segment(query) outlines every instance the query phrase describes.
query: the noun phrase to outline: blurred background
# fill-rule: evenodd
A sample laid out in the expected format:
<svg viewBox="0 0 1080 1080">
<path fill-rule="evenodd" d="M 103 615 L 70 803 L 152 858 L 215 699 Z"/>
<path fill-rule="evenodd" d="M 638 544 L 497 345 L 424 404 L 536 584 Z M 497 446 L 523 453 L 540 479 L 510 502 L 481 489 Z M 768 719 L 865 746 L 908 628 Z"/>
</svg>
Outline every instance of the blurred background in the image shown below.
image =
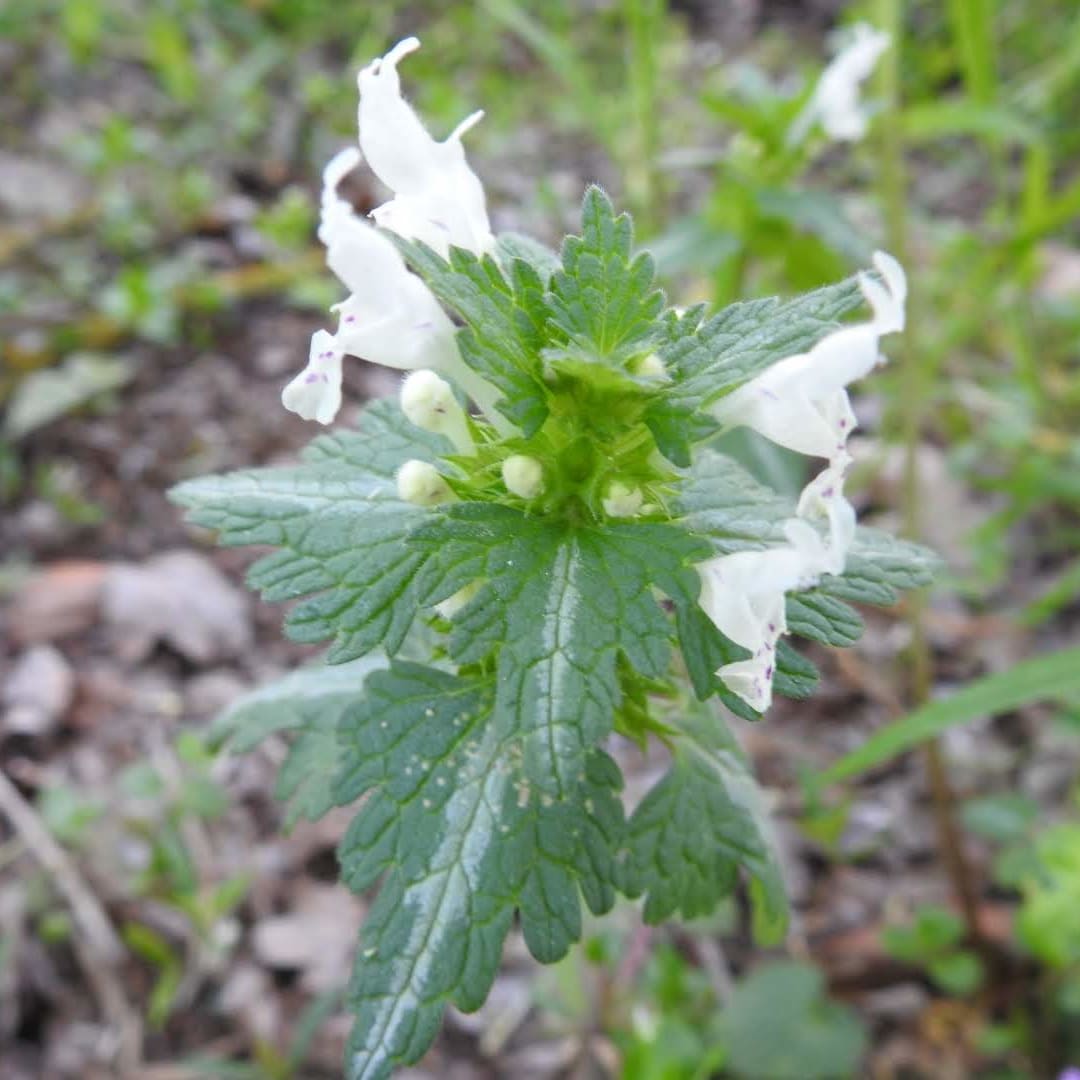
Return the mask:
<svg viewBox="0 0 1080 1080">
<path fill-rule="evenodd" d="M 812 288 L 852 273 L 879 246 L 903 257 L 913 286 L 908 331 L 887 368 L 857 388 L 856 500 L 863 518 L 921 538 L 941 552 L 949 569 L 927 599 L 866 616 L 866 633 L 852 651 L 810 648 L 823 682 L 808 702 L 782 701 L 762 724 L 740 730 L 776 813 L 797 918 L 786 948 L 755 948 L 741 900 L 706 921 L 650 929 L 624 904 L 563 963 L 542 971 L 513 936 L 489 1003 L 472 1017 L 452 1013 L 433 1052 L 407 1076 L 549 1078 L 1078 1077 L 1080 1053 L 1080 128 L 1080 13 L 1074 0 L 414 0 L 2 0 L 0 17 L 0 1080 L 115 1077 L 292 1080 L 338 1076 L 347 1020 L 340 1007 L 365 902 L 337 885 L 334 848 L 348 814 L 283 827 L 273 788 L 280 743 L 243 758 L 220 753 L 211 724 L 240 694 L 311 654 L 280 639 L 279 615 L 243 592 L 248 552 L 222 552 L 182 524 L 163 492 L 188 475 L 289 459 L 316 432 L 280 407 L 279 396 L 340 293 L 313 238 L 322 163 L 355 137 L 355 71 L 403 35 L 418 33 L 424 48 L 401 67 L 407 92 L 440 138 L 476 107 L 487 115 L 466 141 L 496 224 L 555 243 L 575 226 L 584 185 L 597 180 L 633 215 L 674 303 L 715 302 Z M 825 65 L 860 19 L 895 37 L 863 91 L 870 131 L 858 142 L 789 136 Z M 746 441 L 735 449 L 775 486 L 798 491 L 801 463 Z M 396 375 L 354 361 L 346 366 L 349 406 L 395 389 Z M 639 793 L 658 775 L 658 764 L 626 750 L 622 761 Z M 348 194 L 365 211 L 386 196 L 360 178 Z"/>
</svg>

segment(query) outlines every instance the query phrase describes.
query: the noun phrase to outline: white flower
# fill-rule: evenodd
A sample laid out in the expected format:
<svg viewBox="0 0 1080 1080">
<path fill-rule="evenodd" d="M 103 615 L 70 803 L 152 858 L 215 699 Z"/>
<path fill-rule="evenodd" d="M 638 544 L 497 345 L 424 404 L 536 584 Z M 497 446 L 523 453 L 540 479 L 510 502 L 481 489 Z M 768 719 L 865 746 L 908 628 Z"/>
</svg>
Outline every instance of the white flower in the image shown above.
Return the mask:
<svg viewBox="0 0 1080 1080">
<path fill-rule="evenodd" d="M 359 137 L 361 150 L 376 176 L 394 192 L 394 199 L 372 212 L 377 222 L 404 237 L 423 241 L 445 257 L 451 244 L 480 254 L 491 249 L 494 243 L 488 219 L 482 185 L 467 164 L 461 138 L 484 115 L 479 111 L 464 119 L 443 143 L 433 139 L 402 94 L 397 67 L 400 60 L 420 47 L 419 40 L 412 36 L 396 44 L 385 56 L 372 62 L 359 74 Z"/>
<path fill-rule="evenodd" d="M 342 352 L 333 336 L 324 329 L 315 333 L 312 337 L 308 364 L 282 391 L 282 401 L 286 409 L 297 414 L 306 420 L 315 420 L 324 425 L 331 423 L 341 406 Z"/>
<path fill-rule="evenodd" d="M 306 418 L 330 424 L 341 405 L 341 359 L 344 353 L 397 369 L 430 368 L 462 368 L 452 323 L 421 279 L 410 272 L 392 242 L 375 227 L 361 220 L 336 191 L 341 179 L 359 163 L 359 153 L 353 148 L 338 153 L 324 169 L 319 236 L 327 248 L 327 263 L 353 295 L 333 309 L 339 312 L 338 330 L 333 336 L 323 329 L 314 333 L 308 366 L 288 384 L 281 397 L 286 408 Z"/>
<path fill-rule="evenodd" d="M 642 509 L 644 497 L 640 487 L 630 487 L 616 480 L 610 484 L 605 495 L 602 500 L 602 505 L 605 513 L 612 517 L 622 518 L 636 516 Z"/>
<path fill-rule="evenodd" d="M 792 127 L 790 142 L 800 142 L 815 121 L 819 121 L 826 134 L 833 140 L 859 141 L 866 133 L 870 117 L 859 101 L 860 86 L 872 72 L 880 57 L 891 43 L 890 35 L 861 22 L 854 27 L 852 40 L 826 67 L 809 102 Z"/>
<path fill-rule="evenodd" d="M 337 185 L 360 160 L 356 149 L 348 149 L 335 156 L 325 168 L 319 237 L 327 248 L 327 263 L 352 294 L 334 308 L 339 314 L 337 338 L 343 352 L 389 367 L 407 370 L 421 367 L 443 369 L 460 365 L 452 322 L 422 280 L 410 271 L 392 241 L 375 227 L 361 219 L 337 193 Z"/>
<path fill-rule="evenodd" d="M 401 466 L 396 475 L 397 493 L 402 500 L 422 506 L 431 506 L 445 502 L 452 501 L 454 497 L 446 481 L 432 464 L 416 459 L 410 459 Z"/>
<path fill-rule="evenodd" d="M 501 474 L 508 491 L 521 498 L 531 500 L 542 494 L 545 489 L 542 464 L 536 459 L 527 455 L 515 454 L 505 459 L 501 468 Z"/>
<path fill-rule="evenodd" d="M 845 451 L 847 440 L 856 422 L 845 387 L 864 376 L 880 362 L 879 340 L 882 335 L 899 331 L 904 327 L 907 286 L 903 267 L 889 254 L 876 251 L 872 261 L 884 280 L 884 285 L 865 274 L 860 274 L 859 285 L 875 316 L 868 322 L 843 327 L 818 342 L 809 352 L 786 357 L 710 407 L 711 414 L 728 427 L 747 426 L 775 443 L 801 453 L 834 460 Z"/>
<path fill-rule="evenodd" d="M 853 459 L 845 452 L 816 476 L 804 489 L 800 496 L 796 511 L 799 518 L 808 521 L 824 521 L 827 526 L 828 539 L 825 544 L 828 559 L 824 569 L 829 574 L 841 574 L 845 567 L 847 555 L 855 536 L 856 522 L 855 510 L 845 496 L 844 487 L 847 470 Z"/>
<path fill-rule="evenodd" d="M 832 563 L 831 555 L 817 531 L 806 522 L 795 518 L 785 523 L 786 545 L 759 551 L 746 551 L 720 556 L 697 566 L 702 585 L 699 603 L 709 618 L 726 637 L 752 652 L 750 658 L 722 666 L 717 673 L 727 687 L 758 711 L 763 711 L 771 705 L 777 642 L 786 629 L 785 598 L 787 592 L 812 587 Z"/>
<path fill-rule="evenodd" d="M 409 374 L 403 383 L 400 398 L 403 413 L 413 424 L 425 430 L 445 435 L 459 451 L 466 454 L 475 452 L 475 445 L 469 430 L 465 412 L 455 396 L 450 384 L 433 371 L 422 369 Z"/>
</svg>

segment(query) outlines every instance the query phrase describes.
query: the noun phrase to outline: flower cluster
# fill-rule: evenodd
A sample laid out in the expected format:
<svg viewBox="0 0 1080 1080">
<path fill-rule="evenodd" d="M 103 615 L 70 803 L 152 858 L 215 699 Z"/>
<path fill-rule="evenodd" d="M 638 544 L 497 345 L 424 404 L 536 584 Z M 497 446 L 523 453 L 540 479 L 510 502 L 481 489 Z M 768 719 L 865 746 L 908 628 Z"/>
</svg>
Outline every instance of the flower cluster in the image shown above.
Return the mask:
<svg viewBox="0 0 1080 1080">
<path fill-rule="evenodd" d="M 452 323 L 426 285 L 408 267 L 384 228 L 408 239 L 420 239 L 445 256 L 451 244 L 480 254 L 493 246 L 482 187 L 466 162 L 461 136 L 483 116 L 474 112 L 443 143 L 433 139 L 401 94 L 397 63 L 421 44 L 412 36 L 360 72 L 359 145 L 339 152 L 324 169 L 319 238 L 327 250 L 327 263 L 351 294 L 334 308 L 339 316 L 337 332 L 319 331 L 313 336 L 308 366 L 287 385 L 282 396 L 285 407 L 305 418 L 329 425 L 341 406 L 341 358 L 347 354 L 400 370 L 427 369 L 449 375 L 481 405 L 491 401 L 460 359 Z M 379 228 L 361 219 L 338 192 L 339 184 L 364 160 L 395 196 L 372 213 Z"/>
<path fill-rule="evenodd" d="M 397 65 L 420 44 L 409 37 L 360 72 L 359 147 L 343 150 L 325 167 L 319 236 L 327 249 L 329 265 L 351 293 L 336 309 L 340 318 L 335 334 L 321 329 L 313 336 L 309 364 L 283 391 L 284 406 L 306 418 L 329 424 L 341 405 L 341 358 L 347 354 L 412 373 L 404 381 L 400 399 L 404 415 L 419 428 L 446 436 L 461 456 L 477 454 L 477 424 L 455 391 L 470 397 L 493 430 L 505 437 L 507 421 L 493 409 L 497 391 L 462 362 L 451 321 L 425 283 L 409 269 L 388 233 L 421 241 L 444 258 L 454 246 L 481 256 L 494 248 L 482 187 L 466 161 L 461 138 L 483 114 L 473 113 L 442 143 L 433 139 L 402 95 Z M 808 351 L 782 359 L 711 407 L 712 416 L 725 427 L 746 426 L 778 445 L 828 462 L 800 496 L 795 516 L 783 525 L 785 544 L 720 556 L 699 565 L 701 607 L 721 632 L 751 655 L 724 666 L 717 673 L 727 687 L 758 711 L 770 706 L 778 640 L 785 632 L 785 594 L 816 585 L 823 575 L 843 573 L 855 529 L 855 514 L 843 491 L 850 460 L 846 442 L 856 423 L 846 388 L 880 363 L 879 339 L 904 328 L 905 272 L 893 257 L 878 251 L 873 261 L 881 279 L 861 274 L 859 286 L 874 315 L 869 321 L 835 330 Z M 864 29 L 824 75 L 810 108 L 835 137 L 851 137 L 866 124 L 857 106 L 857 87 L 888 43 L 888 37 Z M 394 197 L 371 213 L 377 225 L 363 221 L 337 192 L 341 182 L 362 157 Z M 398 473 L 398 495 L 407 501 L 428 507 L 456 499 L 445 477 L 430 463 L 410 460 Z M 498 469 L 507 493 L 531 503 L 548 489 L 543 462 L 516 451 L 503 458 Z M 608 518 L 631 518 L 654 510 L 640 487 L 613 481 L 604 490 L 599 503 Z M 652 353 L 635 362 L 634 375 L 667 377 L 661 359 Z"/>
<path fill-rule="evenodd" d="M 712 559 L 698 568 L 703 582 L 701 605 L 721 632 L 752 653 L 750 658 L 723 666 L 717 674 L 731 690 L 760 712 L 770 705 L 778 639 L 785 631 L 785 593 L 814 586 L 823 574 L 842 574 L 855 530 L 855 511 L 844 495 L 844 480 L 851 460 L 846 443 L 856 423 L 847 390 L 848 384 L 868 374 L 881 360 L 879 338 L 904 329 L 907 286 L 904 271 L 895 258 L 878 251 L 873 260 L 883 282 L 862 273 L 858 283 L 874 315 L 868 322 L 844 327 L 828 335 L 809 351 L 783 359 L 712 407 L 713 416 L 729 427 L 746 426 L 776 444 L 806 455 L 828 459 L 828 465 L 803 489 L 795 517 L 785 524 L 786 545 L 762 551 L 741 552 Z M 825 541 L 811 523 L 824 524 Z"/>
</svg>

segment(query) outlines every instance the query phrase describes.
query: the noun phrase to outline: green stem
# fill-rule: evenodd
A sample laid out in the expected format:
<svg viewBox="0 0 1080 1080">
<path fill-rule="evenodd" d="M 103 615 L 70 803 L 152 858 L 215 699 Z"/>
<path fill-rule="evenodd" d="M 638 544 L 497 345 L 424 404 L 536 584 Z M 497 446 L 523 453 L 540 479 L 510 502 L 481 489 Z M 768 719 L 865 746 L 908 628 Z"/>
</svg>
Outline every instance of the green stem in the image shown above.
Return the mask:
<svg viewBox="0 0 1080 1080">
<path fill-rule="evenodd" d="M 881 121 L 880 195 L 884 212 L 888 251 L 903 263 L 907 263 L 907 177 L 901 105 L 901 67 L 904 21 L 904 0 L 877 0 L 879 26 L 891 35 L 892 45 L 883 56 L 879 74 L 886 109 Z M 905 454 L 902 496 L 904 532 L 914 540 L 922 534 L 919 463 L 925 404 L 931 395 L 917 341 L 919 292 L 917 275 L 911 275 L 907 312 L 907 327 L 900 345 L 902 435 Z M 956 815 L 953 789 L 940 743 L 933 739 L 925 748 L 925 767 L 932 798 L 939 843 L 955 896 L 972 940 L 979 940 L 978 893 L 973 874 L 964 850 L 962 833 Z M 910 688 L 911 706 L 917 707 L 929 699 L 933 680 L 932 659 L 924 628 L 925 593 L 913 594 L 909 605 L 911 681 Z"/>
</svg>

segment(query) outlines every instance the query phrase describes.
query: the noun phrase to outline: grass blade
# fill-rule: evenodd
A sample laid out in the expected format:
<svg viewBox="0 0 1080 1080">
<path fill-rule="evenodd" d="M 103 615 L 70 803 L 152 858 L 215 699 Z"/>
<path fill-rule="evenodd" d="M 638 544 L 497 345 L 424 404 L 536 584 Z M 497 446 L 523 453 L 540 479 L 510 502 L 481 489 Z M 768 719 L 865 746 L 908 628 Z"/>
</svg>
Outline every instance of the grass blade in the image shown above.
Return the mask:
<svg viewBox="0 0 1080 1080">
<path fill-rule="evenodd" d="M 1080 647 L 1060 651 L 1022 662 L 1007 671 L 978 680 L 947 698 L 933 701 L 880 729 L 859 748 L 843 757 L 818 776 L 817 782 L 822 787 L 857 776 L 933 738 L 949 728 L 985 716 L 1004 712 L 1034 701 L 1080 695 Z"/>
</svg>

